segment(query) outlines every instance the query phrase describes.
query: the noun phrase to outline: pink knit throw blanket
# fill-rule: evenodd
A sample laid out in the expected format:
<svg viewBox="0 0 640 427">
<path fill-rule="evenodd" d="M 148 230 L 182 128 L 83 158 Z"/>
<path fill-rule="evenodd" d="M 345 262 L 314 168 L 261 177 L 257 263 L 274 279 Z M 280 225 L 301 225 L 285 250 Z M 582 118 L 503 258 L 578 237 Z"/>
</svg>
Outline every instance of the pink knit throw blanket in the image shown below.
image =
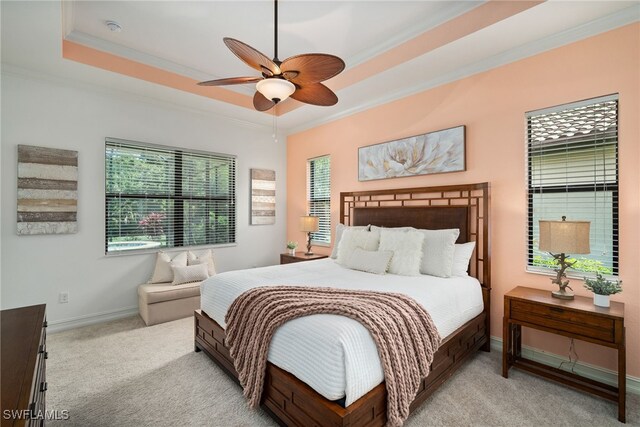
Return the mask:
<svg viewBox="0 0 640 427">
<path fill-rule="evenodd" d="M 270 341 L 277 328 L 288 321 L 301 317 L 319 313 L 342 315 L 358 321 L 367 328 L 376 343 L 384 372 L 387 394 L 387 426 L 401 426 L 408 416 L 410 405 L 417 393 L 421 380 L 428 375 L 433 357 L 439 346 L 441 339 L 430 315 L 416 301 L 402 294 L 368 291 L 312 287 L 286 286 L 269 286 L 250 289 L 242 294 L 233 302 L 226 315 L 226 341 L 246 397 L 253 408 L 260 405 Z"/>
</svg>

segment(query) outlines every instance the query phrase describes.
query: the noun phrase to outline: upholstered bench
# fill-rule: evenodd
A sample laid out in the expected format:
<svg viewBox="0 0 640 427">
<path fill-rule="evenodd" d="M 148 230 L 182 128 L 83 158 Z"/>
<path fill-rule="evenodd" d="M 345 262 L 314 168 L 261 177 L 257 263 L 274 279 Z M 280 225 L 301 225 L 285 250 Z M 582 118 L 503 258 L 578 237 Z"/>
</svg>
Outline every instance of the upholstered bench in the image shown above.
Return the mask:
<svg viewBox="0 0 640 427">
<path fill-rule="evenodd" d="M 200 308 L 200 282 L 195 282 L 177 285 L 170 283 L 141 284 L 138 288 L 138 292 L 139 312 L 146 325 L 148 326 L 192 316 L 195 310 Z"/>
</svg>

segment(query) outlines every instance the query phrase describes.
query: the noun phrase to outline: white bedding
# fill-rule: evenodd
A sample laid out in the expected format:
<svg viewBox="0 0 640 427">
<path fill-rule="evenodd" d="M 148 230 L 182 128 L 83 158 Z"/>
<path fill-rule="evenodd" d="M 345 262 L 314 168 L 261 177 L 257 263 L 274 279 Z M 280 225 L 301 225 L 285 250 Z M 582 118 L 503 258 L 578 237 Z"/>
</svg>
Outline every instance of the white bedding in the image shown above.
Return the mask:
<svg viewBox="0 0 640 427">
<path fill-rule="evenodd" d="M 465 323 L 482 312 L 483 306 L 481 287 L 478 281 L 472 277 L 441 278 L 424 275 L 413 277 L 393 275 L 377 275 L 344 268 L 331 259 L 318 260 L 222 273 L 208 279 L 201 284 L 201 307 L 213 320 L 226 329 L 225 315 L 232 302 L 243 292 L 254 287 L 272 285 L 305 285 L 396 292 L 411 296 L 429 312 L 443 339 Z M 270 346 L 268 360 L 277 366 L 291 373 L 329 400 L 337 400 L 344 397 L 346 406 L 352 403 L 383 381 L 383 372 L 375 343 L 366 328 L 356 321 L 339 315 L 319 314 L 296 319 L 285 324 L 275 333 Z"/>
</svg>

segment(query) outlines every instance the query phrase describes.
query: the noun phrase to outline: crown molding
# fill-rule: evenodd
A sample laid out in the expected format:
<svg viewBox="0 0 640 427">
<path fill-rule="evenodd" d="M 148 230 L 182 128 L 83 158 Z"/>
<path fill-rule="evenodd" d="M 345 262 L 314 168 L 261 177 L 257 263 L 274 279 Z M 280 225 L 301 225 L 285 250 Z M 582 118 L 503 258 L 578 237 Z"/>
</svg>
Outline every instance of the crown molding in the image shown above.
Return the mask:
<svg viewBox="0 0 640 427">
<path fill-rule="evenodd" d="M 598 19 L 529 43 L 520 46 L 470 65 L 456 69 L 447 74 L 438 77 L 388 94 L 359 105 L 313 121 L 289 128 L 288 135 L 294 134 L 344 118 L 409 96 L 486 71 L 572 43 L 636 22 L 640 20 L 640 5 L 635 5 Z"/>
<path fill-rule="evenodd" d="M 230 122 L 240 127 L 244 128 L 264 131 L 267 130 L 271 131 L 273 127 L 272 123 L 266 124 L 244 120 L 207 109 L 188 106 L 136 93 L 110 87 L 97 83 L 81 82 L 75 79 L 16 66 L 12 64 L 2 63 L 1 66 L 0 74 L 4 76 L 8 76 L 25 80 L 44 82 L 95 93 L 105 96 L 120 98 L 183 112 L 209 117 L 214 116 L 226 122 Z"/>
</svg>

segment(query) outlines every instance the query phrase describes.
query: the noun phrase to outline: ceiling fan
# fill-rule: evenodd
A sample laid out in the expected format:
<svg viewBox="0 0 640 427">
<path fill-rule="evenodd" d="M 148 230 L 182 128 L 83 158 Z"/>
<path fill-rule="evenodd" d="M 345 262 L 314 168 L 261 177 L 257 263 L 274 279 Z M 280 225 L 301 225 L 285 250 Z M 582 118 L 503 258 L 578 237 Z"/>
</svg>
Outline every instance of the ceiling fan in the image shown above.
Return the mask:
<svg viewBox="0 0 640 427">
<path fill-rule="evenodd" d="M 278 60 L 278 1 L 275 0 L 274 58 L 270 59 L 265 55 L 248 45 L 235 39 L 226 37 L 223 40 L 226 46 L 239 58 L 251 67 L 261 72 L 262 76 L 225 78 L 197 83 L 201 86 L 219 86 L 252 83 L 256 83 L 256 92 L 253 98 L 253 104 L 257 111 L 266 111 L 291 96 L 295 100 L 312 105 L 327 106 L 335 105 L 338 99 L 335 93 L 321 82 L 330 79 L 344 70 L 345 64 L 343 60 L 336 56 L 327 54 L 316 53 L 296 55 L 282 61 Z"/>
</svg>

